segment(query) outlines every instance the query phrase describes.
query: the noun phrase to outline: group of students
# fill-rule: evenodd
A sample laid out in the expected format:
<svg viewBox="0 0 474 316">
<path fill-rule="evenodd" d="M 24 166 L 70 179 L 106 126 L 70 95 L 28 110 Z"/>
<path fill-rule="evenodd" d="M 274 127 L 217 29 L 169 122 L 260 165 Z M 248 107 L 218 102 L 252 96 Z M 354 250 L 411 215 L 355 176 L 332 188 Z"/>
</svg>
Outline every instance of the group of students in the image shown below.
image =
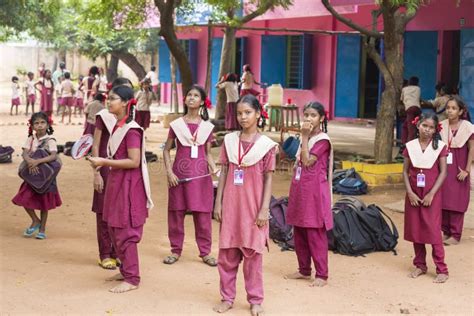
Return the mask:
<svg viewBox="0 0 474 316">
<path fill-rule="evenodd" d="M 263 254 L 269 245 L 269 208 L 278 144 L 259 132 L 265 124 L 266 113 L 255 96 L 251 94 L 244 95 L 236 103 L 235 112 L 240 129 L 225 135 L 219 158 L 221 167 L 214 206 L 212 175 L 219 173 L 210 152 L 214 125 L 209 122 L 207 94 L 201 86 L 193 85 L 185 94 L 185 115 L 172 122 L 164 150 L 164 161 L 169 189 L 168 216 L 168 235 L 172 252 L 164 258 L 164 264 L 176 264 L 182 255 L 184 236 L 184 218 L 187 211 L 192 213 L 199 254 L 204 264 L 218 267 L 221 301 L 213 310 L 222 313 L 232 308 L 236 295 L 236 275 L 242 261 L 247 297 L 252 315 L 263 314 Z M 95 116 L 92 157 L 88 158 L 94 173 L 94 193 L 92 210 L 96 213 L 100 266 L 106 269 L 120 268 L 120 273 L 109 279 L 123 281 L 109 291 L 119 293 L 137 289 L 140 283 L 139 262 L 137 245 L 141 239 L 148 212 L 153 205 L 145 156 L 145 142 L 143 130 L 134 120 L 137 103 L 129 79 L 117 79 L 108 95 L 108 109 L 99 110 Z M 462 218 L 469 202 L 469 171 L 473 158 L 474 133 L 472 125 L 461 118 L 468 109 L 459 99 L 454 98 L 449 101 L 446 109 L 448 120 L 442 122 L 443 131 L 438 126 L 438 117 L 426 113 L 413 122 L 418 130 L 418 137 L 407 144 L 405 151 L 404 176 L 407 191 L 405 209 L 405 239 L 414 243 L 415 257 L 414 261 L 415 269 L 409 276 L 417 277 L 427 272 L 425 244 L 433 244 L 433 256 L 437 269 L 436 282 L 445 282 L 448 277 L 442 240 L 460 239 L 462 228 Z M 333 154 L 333 147 L 327 132 L 327 113 L 319 102 L 310 102 L 303 108 L 304 120 L 301 129 L 302 140 L 292 177 L 287 214 L 287 222 L 294 226 L 295 248 L 298 265 L 298 271 L 287 275 L 287 279 L 311 279 L 313 260 L 315 269 L 315 278 L 310 281 L 310 286 L 326 286 L 328 277 L 328 244 L 326 232 L 333 227 L 331 181 Z M 12 202 L 24 207 L 33 221 L 23 234 L 28 237 L 39 231 L 35 238 L 44 239 L 47 211 L 62 204 L 55 184 L 47 194 L 36 194 L 24 182 Z M 38 164 L 55 159 L 57 151 L 48 117 L 42 113 L 34 113 L 30 122 L 31 130 L 22 155 L 33 174 Z M 217 260 L 211 255 L 212 235 L 212 216 L 220 223 L 219 236 L 219 251 Z M 33 161 L 29 154 L 45 139 L 51 154 L 46 160 Z M 176 156 L 172 163 L 170 151 L 176 144 Z M 41 210 L 41 219 L 35 213 L 35 209 Z"/>
</svg>

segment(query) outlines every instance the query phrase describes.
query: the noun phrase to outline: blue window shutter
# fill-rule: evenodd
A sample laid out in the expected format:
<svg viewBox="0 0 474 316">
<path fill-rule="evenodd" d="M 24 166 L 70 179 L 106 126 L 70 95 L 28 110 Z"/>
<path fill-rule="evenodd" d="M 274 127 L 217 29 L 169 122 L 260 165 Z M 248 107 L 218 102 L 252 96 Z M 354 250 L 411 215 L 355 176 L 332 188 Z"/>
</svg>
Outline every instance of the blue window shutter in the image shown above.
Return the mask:
<svg viewBox="0 0 474 316">
<path fill-rule="evenodd" d="M 335 108 L 335 117 L 341 117 L 354 118 L 358 117 L 359 99 L 359 83 L 361 52 L 361 39 L 359 35 L 337 35 L 337 51 L 336 74 Z"/>
<path fill-rule="evenodd" d="M 171 82 L 170 57 L 170 53 L 167 45 L 165 41 L 164 40 L 160 40 L 159 47 L 159 78 L 160 82 Z"/>
<path fill-rule="evenodd" d="M 213 38 L 212 41 L 211 64 L 211 89 L 209 98 L 211 99 L 212 104 L 216 104 L 217 89 L 215 88 L 215 84 L 218 82 L 219 78 L 220 63 L 222 47 L 223 42 L 223 38 Z"/>
<path fill-rule="evenodd" d="M 474 122 L 474 76 L 472 75 L 474 71 L 474 58 L 471 56 L 474 56 L 474 28 L 467 28 L 465 29 L 461 29 L 460 66 L 460 94 L 466 103 L 471 117 L 471 122 Z"/>
<path fill-rule="evenodd" d="M 261 56 L 261 82 L 271 84 L 280 83 L 283 87 L 286 85 L 287 43 L 287 36 L 280 36 L 262 35 Z"/>
<path fill-rule="evenodd" d="M 313 71 L 317 71 L 312 66 L 312 59 L 313 51 L 312 53 L 313 43 L 313 35 L 309 34 L 304 34 L 303 36 L 302 65 L 302 70 L 301 83 L 300 88 L 308 90 L 312 88 L 312 84 L 311 80 Z"/>
<path fill-rule="evenodd" d="M 421 91 L 421 99 L 433 99 L 435 95 L 436 76 L 437 68 L 438 40 L 438 36 L 437 31 L 411 31 L 404 34 L 404 77 L 407 79 L 412 76 L 416 76 L 420 79 L 419 84 Z"/>
<path fill-rule="evenodd" d="M 190 63 L 192 74 L 193 83 L 197 83 L 197 67 L 198 55 L 197 57 L 198 51 L 198 41 L 195 39 L 190 39 L 189 42 L 189 52 L 188 59 Z"/>
</svg>

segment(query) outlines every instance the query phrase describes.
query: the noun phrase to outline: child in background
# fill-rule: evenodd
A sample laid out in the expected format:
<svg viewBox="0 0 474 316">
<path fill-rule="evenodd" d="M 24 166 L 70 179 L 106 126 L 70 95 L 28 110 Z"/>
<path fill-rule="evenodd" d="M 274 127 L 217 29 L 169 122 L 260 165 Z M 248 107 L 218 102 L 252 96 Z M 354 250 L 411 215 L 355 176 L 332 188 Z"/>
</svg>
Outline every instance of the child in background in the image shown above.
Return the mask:
<svg viewBox="0 0 474 316">
<path fill-rule="evenodd" d="M 227 104 L 225 116 L 225 126 L 226 130 L 236 130 L 240 129 L 236 116 L 236 103 L 239 99 L 238 84 L 238 79 L 237 74 L 229 73 L 219 81 L 215 86 L 221 89 L 224 89 L 226 94 L 226 100 Z"/>
<path fill-rule="evenodd" d="M 74 102 L 73 98 L 75 91 L 74 86 L 71 80 L 70 79 L 70 73 L 65 71 L 64 76 L 64 80 L 60 83 L 61 99 L 61 106 L 63 107 L 61 124 L 62 123 L 64 123 L 64 117 L 66 113 L 66 109 L 67 110 L 69 117 L 68 125 L 69 124 L 71 124 L 72 106 L 74 105 L 73 100 Z"/>
<path fill-rule="evenodd" d="M 440 140 L 438 118 L 435 113 L 427 113 L 414 120 L 418 131 L 418 137 L 407 143 L 403 154 L 405 158 L 403 170 L 404 181 L 407 192 L 405 200 L 405 217 L 404 236 L 405 240 L 413 242 L 415 257 L 413 261 L 415 268 L 409 275 L 412 279 L 427 273 L 426 256 L 426 244 L 431 244 L 433 249 L 432 253 L 437 275 L 433 282 L 442 284 L 448 280 L 448 268 L 444 261 L 445 254 L 440 230 L 442 214 L 442 195 L 440 190 L 447 173 L 446 157 L 447 153 L 446 145 Z"/>
<path fill-rule="evenodd" d="M 257 91 L 253 89 L 253 84 L 262 85 L 256 81 L 250 67 L 251 66 L 247 64 L 243 66 L 243 74 L 241 78 L 241 89 L 240 96 L 243 96 L 247 94 L 251 94 L 255 96 L 261 94 Z"/>
<path fill-rule="evenodd" d="M 206 108 L 210 104 L 205 91 L 202 87 L 194 85 L 187 91 L 185 99 L 185 115 L 171 123 L 171 128 L 163 151 L 165 167 L 168 175 L 169 196 L 168 203 L 168 234 L 171 246 L 171 254 L 164 259 L 164 264 L 173 264 L 181 257 L 184 239 L 184 220 L 186 211 L 192 211 L 195 230 L 195 236 L 199 251 L 199 255 L 204 263 L 210 266 L 217 266 L 215 258 L 210 255 L 212 240 L 213 187 L 211 174 L 216 170 L 211 153 L 211 143 L 213 139 L 213 133 L 214 125 L 208 122 L 209 116 Z M 171 164 L 170 151 L 176 140 L 176 156 L 173 165 Z M 187 182 L 183 179 L 191 179 Z"/>
<path fill-rule="evenodd" d="M 145 131 L 149 127 L 150 123 L 150 107 L 154 98 L 154 95 L 151 89 L 150 85 L 151 81 L 149 79 L 145 79 L 141 84 L 141 89 L 137 93 L 136 97 L 137 103 L 137 110 L 135 120 Z"/>
<path fill-rule="evenodd" d="M 448 146 L 447 169 L 447 176 L 442 188 L 442 230 L 444 234 L 444 245 L 455 245 L 459 243 L 462 234 L 464 219 L 464 215 L 468 208 L 470 200 L 470 179 L 469 175 L 474 157 L 474 127 L 469 121 L 465 120 L 465 115 L 468 110 L 466 104 L 458 97 L 450 97 L 447 103 L 445 112 L 448 119 L 441 122 L 442 129 L 441 134 L 441 138 Z"/>
<path fill-rule="evenodd" d="M 321 287 L 327 285 L 328 271 L 328 248 L 327 231 L 332 229 L 333 225 L 331 206 L 332 161 L 333 159 L 331 142 L 327 134 L 327 119 L 324 106 L 317 102 L 312 102 L 304 107 L 304 121 L 301 128 L 302 143 L 297 155 L 297 159 L 294 176 L 290 188 L 287 213 L 287 223 L 294 226 L 295 251 L 297 256 L 299 268 L 297 272 L 284 276 L 288 279 L 311 279 L 311 257 L 314 263 L 316 272 L 315 280 L 309 285 Z"/>
<path fill-rule="evenodd" d="M 418 85 L 419 81 L 418 77 L 411 77 L 408 82 L 407 86 L 402 88 L 401 96 L 401 100 L 405 107 L 406 119 L 402 126 L 402 143 L 403 145 L 412 140 L 416 137 L 416 127 L 411 123 L 415 118 L 421 114 L 421 108 L 420 101 L 421 91 Z"/>
<path fill-rule="evenodd" d="M 34 174 L 38 173 L 38 165 L 57 160 L 57 149 L 56 140 L 52 137 L 53 131 L 48 117 L 44 112 L 33 113 L 29 122 L 28 138 L 23 146 L 23 152 L 22 156 L 28 167 L 30 174 Z M 56 180 L 54 180 L 47 191 L 42 194 L 35 192 L 25 181 L 21 185 L 19 191 L 11 201 L 16 205 L 23 206 L 33 222 L 24 232 L 24 237 L 30 237 L 39 229 L 39 233 L 36 235 L 36 239 L 46 239 L 45 229 L 49 210 L 59 207 L 62 203 L 58 190 Z M 38 148 L 44 148 L 50 155 L 40 159 L 34 159 L 30 157 Z M 35 212 L 36 208 L 41 211 L 40 219 Z"/>
<path fill-rule="evenodd" d="M 80 84 L 75 94 L 74 103 L 74 115 L 76 118 L 77 112 L 78 110 L 79 112 L 79 116 L 82 117 L 82 112 L 84 108 L 84 96 L 83 87 L 81 86 L 84 76 L 80 75 L 78 80 Z"/>
<path fill-rule="evenodd" d="M 267 116 L 257 99 L 252 95 L 244 95 L 237 104 L 237 118 L 242 129 L 226 135 L 220 156 L 222 168 L 218 186 L 214 210 L 214 218 L 220 222 L 218 269 L 220 277 L 220 291 L 222 298 L 221 303 L 213 308 L 217 313 L 222 313 L 232 308 L 236 293 L 236 276 L 241 261 L 243 260 L 243 269 L 247 298 L 252 316 L 264 314 L 262 303 L 264 298 L 263 287 L 263 274 L 262 269 L 263 253 L 268 246 L 269 230 L 268 224 L 272 182 L 272 173 L 275 169 L 275 156 L 278 145 L 265 135 L 260 134 L 258 128 L 263 128 Z"/>
<path fill-rule="evenodd" d="M 41 94 L 41 100 L 40 105 L 41 111 L 46 113 L 51 122 L 51 118 L 53 110 L 53 100 L 54 84 L 51 78 L 51 71 L 47 69 L 43 72 L 45 77 L 40 78 L 38 82 L 35 83 L 35 87 Z M 42 88 L 38 88 L 39 85 Z"/>
<path fill-rule="evenodd" d="M 28 110 L 30 104 L 31 106 L 31 112 L 34 113 L 34 107 L 36 99 L 36 90 L 34 86 L 34 76 L 33 72 L 28 72 L 27 77 L 28 75 L 28 79 L 26 82 L 25 93 L 26 91 L 26 114 L 24 115 L 28 115 Z"/>
<path fill-rule="evenodd" d="M 133 119 L 136 104 L 133 89 L 126 86 L 115 86 L 109 94 L 109 112 L 117 117 L 117 122 L 110 137 L 108 148 L 111 158 L 91 157 L 89 161 L 94 169 L 103 168 L 109 168 L 109 180 L 105 189 L 105 198 L 102 217 L 109 227 L 109 231 L 114 247 L 121 262 L 120 273 L 109 279 L 111 281 L 124 281 L 109 290 L 114 293 L 121 293 L 137 289 L 140 282 L 138 251 L 137 246 L 141 239 L 148 212 L 153 206 L 151 199 L 150 186 L 145 156 L 145 143 L 142 129 Z"/>
<path fill-rule="evenodd" d="M 95 128 L 96 118 L 97 113 L 104 109 L 105 109 L 105 107 L 104 103 L 106 99 L 105 95 L 101 93 L 97 94 L 96 94 L 93 101 L 89 102 L 84 111 L 84 112 L 86 116 L 86 121 L 83 134 L 89 134 L 94 135 Z"/>
<path fill-rule="evenodd" d="M 18 82 L 19 80 L 17 76 L 13 76 L 11 80 L 12 81 L 11 90 L 12 88 L 11 105 L 10 115 L 13 115 L 13 109 L 15 106 L 16 110 L 16 115 L 18 115 L 18 107 L 20 104 L 21 103 L 20 98 L 20 87 Z"/>
</svg>

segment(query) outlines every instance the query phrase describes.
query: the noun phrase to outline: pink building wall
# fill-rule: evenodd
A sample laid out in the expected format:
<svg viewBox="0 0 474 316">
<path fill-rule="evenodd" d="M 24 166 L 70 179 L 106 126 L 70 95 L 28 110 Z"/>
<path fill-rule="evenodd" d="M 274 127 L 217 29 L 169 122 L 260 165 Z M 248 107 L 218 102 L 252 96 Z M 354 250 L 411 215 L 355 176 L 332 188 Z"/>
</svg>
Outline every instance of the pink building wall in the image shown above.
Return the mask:
<svg viewBox="0 0 474 316">
<path fill-rule="evenodd" d="M 336 46 L 337 36 L 322 35 L 316 34 L 313 39 L 313 57 L 312 90 L 284 89 L 284 100 L 291 98 L 299 107 L 310 101 L 316 100 L 329 107 L 330 113 L 334 113 L 335 70 Z M 247 24 L 247 26 L 259 27 L 282 28 L 315 29 L 343 31 L 352 31 L 349 27 L 337 21 L 331 16 L 327 14 L 324 7 L 318 2 L 311 0 L 302 0 L 293 8 L 289 11 L 277 10 Z M 461 1 L 461 5 L 457 7 L 452 3 L 455 1 L 431 0 L 430 5 L 422 7 L 415 18 L 408 25 L 407 30 L 411 31 L 416 30 L 457 30 L 461 29 L 460 20 L 464 18 L 464 28 L 474 28 L 474 17 L 467 12 L 474 12 L 474 2 L 468 1 Z M 252 66 L 256 79 L 260 82 L 261 75 L 260 71 L 261 65 L 261 35 L 267 34 L 276 35 L 287 34 L 282 33 L 242 30 L 237 33 L 238 37 L 244 36 L 248 38 L 247 55 L 247 61 Z M 197 28 L 179 34 L 179 38 L 186 39 L 198 39 L 198 50 L 197 83 L 204 86 L 206 73 L 207 35 L 207 27 Z M 356 13 L 346 15 L 356 23 L 366 26 L 371 24 L 371 10 L 376 6 L 372 5 L 359 5 L 343 7 L 348 13 L 353 9 Z M 439 38 L 440 57 L 449 45 L 443 44 L 443 36 Z M 213 37 L 223 37 L 222 29 L 215 28 L 213 32 Z M 383 22 L 379 19 L 377 29 L 382 30 Z M 286 11 L 292 18 L 281 18 Z M 438 80 L 442 72 L 440 65 L 438 71 Z M 307 16 L 309 11 L 314 16 Z M 339 3 L 344 4 L 344 0 L 340 0 Z M 438 64 L 441 65 L 441 56 Z M 347 0 L 346 3 L 355 2 Z"/>
</svg>

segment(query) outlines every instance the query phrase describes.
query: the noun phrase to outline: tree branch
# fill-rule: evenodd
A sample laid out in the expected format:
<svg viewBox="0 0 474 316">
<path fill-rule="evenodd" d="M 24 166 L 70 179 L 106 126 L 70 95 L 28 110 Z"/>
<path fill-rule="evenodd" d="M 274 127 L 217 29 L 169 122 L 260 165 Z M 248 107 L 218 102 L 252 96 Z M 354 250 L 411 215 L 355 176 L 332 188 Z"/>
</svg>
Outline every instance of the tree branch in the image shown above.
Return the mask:
<svg viewBox="0 0 474 316">
<path fill-rule="evenodd" d="M 381 56 L 377 51 L 375 47 L 375 44 L 373 40 L 369 38 L 367 41 L 365 38 L 363 42 L 366 49 L 367 53 L 377 66 L 384 77 L 384 80 L 390 81 L 393 85 L 394 79 L 391 73 L 387 67 Z"/>
<path fill-rule="evenodd" d="M 346 18 L 338 13 L 329 3 L 329 0 L 321 0 L 326 9 L 338 20 L 350 27 L 370 37 L 378 38 L 382 38 L 383 34 L 379 32 L 375 31 L 371 31 L 359 25 L 351 20 Z"/>
</svg>

